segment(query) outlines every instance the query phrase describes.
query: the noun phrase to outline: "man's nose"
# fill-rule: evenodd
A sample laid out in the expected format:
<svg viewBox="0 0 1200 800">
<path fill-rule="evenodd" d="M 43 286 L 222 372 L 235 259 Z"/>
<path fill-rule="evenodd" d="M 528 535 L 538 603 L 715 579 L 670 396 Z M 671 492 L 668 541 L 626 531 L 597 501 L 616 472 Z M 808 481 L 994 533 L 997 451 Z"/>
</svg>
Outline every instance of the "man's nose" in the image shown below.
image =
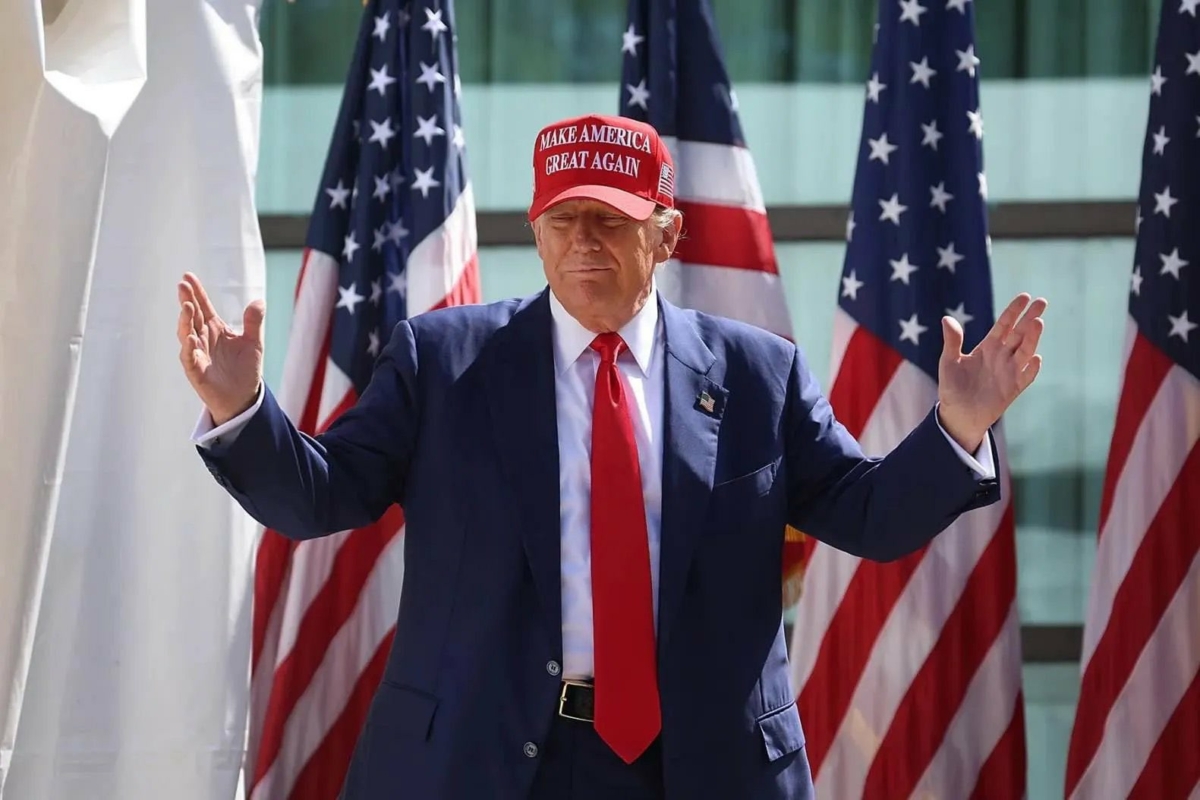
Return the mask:
<svg viewBox="0 0 1200 800">
<path fill-rule="evenodd" d="M 582 249 L 597 249 L 599 246 L 599 239 L 596 228 L 596 223 L 592 220 L 586 217 L 581 217 L 576 221 L 573 232 L 572 238 L 572 242 L 575 247 Z"/>
</svg>

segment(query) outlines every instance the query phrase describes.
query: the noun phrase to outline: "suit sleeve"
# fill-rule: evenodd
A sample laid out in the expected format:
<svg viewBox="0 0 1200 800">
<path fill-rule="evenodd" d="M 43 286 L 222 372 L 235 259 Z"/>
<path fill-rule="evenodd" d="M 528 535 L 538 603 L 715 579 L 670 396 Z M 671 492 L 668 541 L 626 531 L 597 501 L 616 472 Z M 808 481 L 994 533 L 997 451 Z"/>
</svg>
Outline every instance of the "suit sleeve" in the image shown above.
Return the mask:
<svg viewBox="0 0 1200 800">
<path fill-rule="evenodd" d="M 918 550 L 952 523 L 960 514 L 998 501 L 1001 487 L 993 475 L 983 474 L 964 460 L 937 420 L 936 407 L 884 458 L 867 458 L 856 440 L 837 419 L 797 348 L 791 368 L 784 417 L 789 524 L 831 546 L 868 560 L 891 561 Z M 989 447 L 992 465 L 998 462 L 990 432 L 984 446 Z"/>
<path fill-rule="evenodd" d="M 417 358 L 415 338 L 408 321 L 398 324 L 375 366 L 369 385 L 353 407 L 344 412 L 323 434 L 314 437 L 299 431 L 278 405 L 272 393 L 264 386 L 260 405 L 231 442 L 215 446 L 197 445 L 197 451 L 216 480 L 260 523 L 293 539 L 308 539 L 373 523 L 403 495 L 417 436 L 420 413 L 417 388 Z"/>
</svg>

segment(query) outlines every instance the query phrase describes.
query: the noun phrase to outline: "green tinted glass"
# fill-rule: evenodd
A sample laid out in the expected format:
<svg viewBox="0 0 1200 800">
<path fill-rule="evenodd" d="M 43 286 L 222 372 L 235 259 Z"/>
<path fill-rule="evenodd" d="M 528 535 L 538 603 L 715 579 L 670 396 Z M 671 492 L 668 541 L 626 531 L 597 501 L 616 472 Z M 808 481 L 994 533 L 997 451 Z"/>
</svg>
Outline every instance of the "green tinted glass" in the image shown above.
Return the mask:
<svg viewBox="0 0 1200 800">
<path fill-rule="evenodd" d="M 992 0 L 976 4 L 977 49 L 985 78 L 1064 78 L 1129 76 L 1150 72 L 1159 0 Z M 462 78 L 465 83 L 585 83 L 617 81 L 620 68 L 620 35 L 625 26 L 626 4 L 621 0 L 458 0 L 455 4 Z M 862 82 L 867 74 L 877 5 L 876 0 L 711 0 L 730 72 L 735 82 Z M 265 80 L 270 85 L 342 84 L 350 58 L 363 6 L 355 0 L 274 0 L 263 5 L 261 23 L 265 54 Z"/>
</svg>

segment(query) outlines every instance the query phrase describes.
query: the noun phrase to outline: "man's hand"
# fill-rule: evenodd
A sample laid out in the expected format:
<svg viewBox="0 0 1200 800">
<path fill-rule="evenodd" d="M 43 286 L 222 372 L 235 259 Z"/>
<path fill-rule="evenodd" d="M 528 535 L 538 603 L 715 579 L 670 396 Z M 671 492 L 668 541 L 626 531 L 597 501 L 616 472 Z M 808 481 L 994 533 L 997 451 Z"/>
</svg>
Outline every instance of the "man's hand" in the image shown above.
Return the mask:
<svg viewBox="0 0 1200 800">
<path fill-rule="evenodd" d="M 960 324 L 951 316 L 943 317 L 944 348 L 939 362 L 939 418 L 947 433 L 967 451 L 973 453 L 983 441 L 987 431 L 1014 401 L 1033 381 L 1040 370 L 1042 359 L 1035 351 L 1045 324 L 1042 315 L 1048 304 L 1042 297 L 1031 302 L 1029 294 L 1022 293 L 1012 300 L 983 340 L 968 354 L 961 353 L 964 337 Z"/>
<path fill-rule="evenodd" d="M 218 316 L 198 278 L 187 272 L 177 288 L 181 307 L 177 333 L 181 348 L 180 357 L 186 376 L 218 426 L 238 415 L 254 404 L 262 378 L 264 301 L 256 299 L 245 308 L 243 318 L 243 333 L 238 334 Z"/>
</svg>

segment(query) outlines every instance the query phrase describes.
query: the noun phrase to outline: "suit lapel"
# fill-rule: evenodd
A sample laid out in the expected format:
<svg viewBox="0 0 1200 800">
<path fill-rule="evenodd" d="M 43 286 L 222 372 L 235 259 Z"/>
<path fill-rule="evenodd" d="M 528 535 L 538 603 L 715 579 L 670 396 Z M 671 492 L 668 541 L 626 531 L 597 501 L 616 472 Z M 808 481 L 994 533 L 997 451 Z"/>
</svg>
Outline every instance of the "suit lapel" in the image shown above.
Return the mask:
<svg viewBox="0 0 1200 800">
<path fill-rule="evenodd" d="M 561 598 L 559 457 L 551 319 L 547 289 L 518 311 L 495 342 L 495 350 L 486 365 L 487 401 L 499 458 L 512 490 L 511 498 L 521 506 L 520 532 L 551 640 L 561 654 Z"/>
<path fill-rule="evenodd" d="M 727 391 L 710 377 L 709 373 L 716 360 L 685 313 L 665 301 L 660 301 L 666 341 L 664 423 L 658 641 L 660 655 L 682 600 L 692 554 L 713 481 L 721 414 L 727 397 Z"/>
</svg>

